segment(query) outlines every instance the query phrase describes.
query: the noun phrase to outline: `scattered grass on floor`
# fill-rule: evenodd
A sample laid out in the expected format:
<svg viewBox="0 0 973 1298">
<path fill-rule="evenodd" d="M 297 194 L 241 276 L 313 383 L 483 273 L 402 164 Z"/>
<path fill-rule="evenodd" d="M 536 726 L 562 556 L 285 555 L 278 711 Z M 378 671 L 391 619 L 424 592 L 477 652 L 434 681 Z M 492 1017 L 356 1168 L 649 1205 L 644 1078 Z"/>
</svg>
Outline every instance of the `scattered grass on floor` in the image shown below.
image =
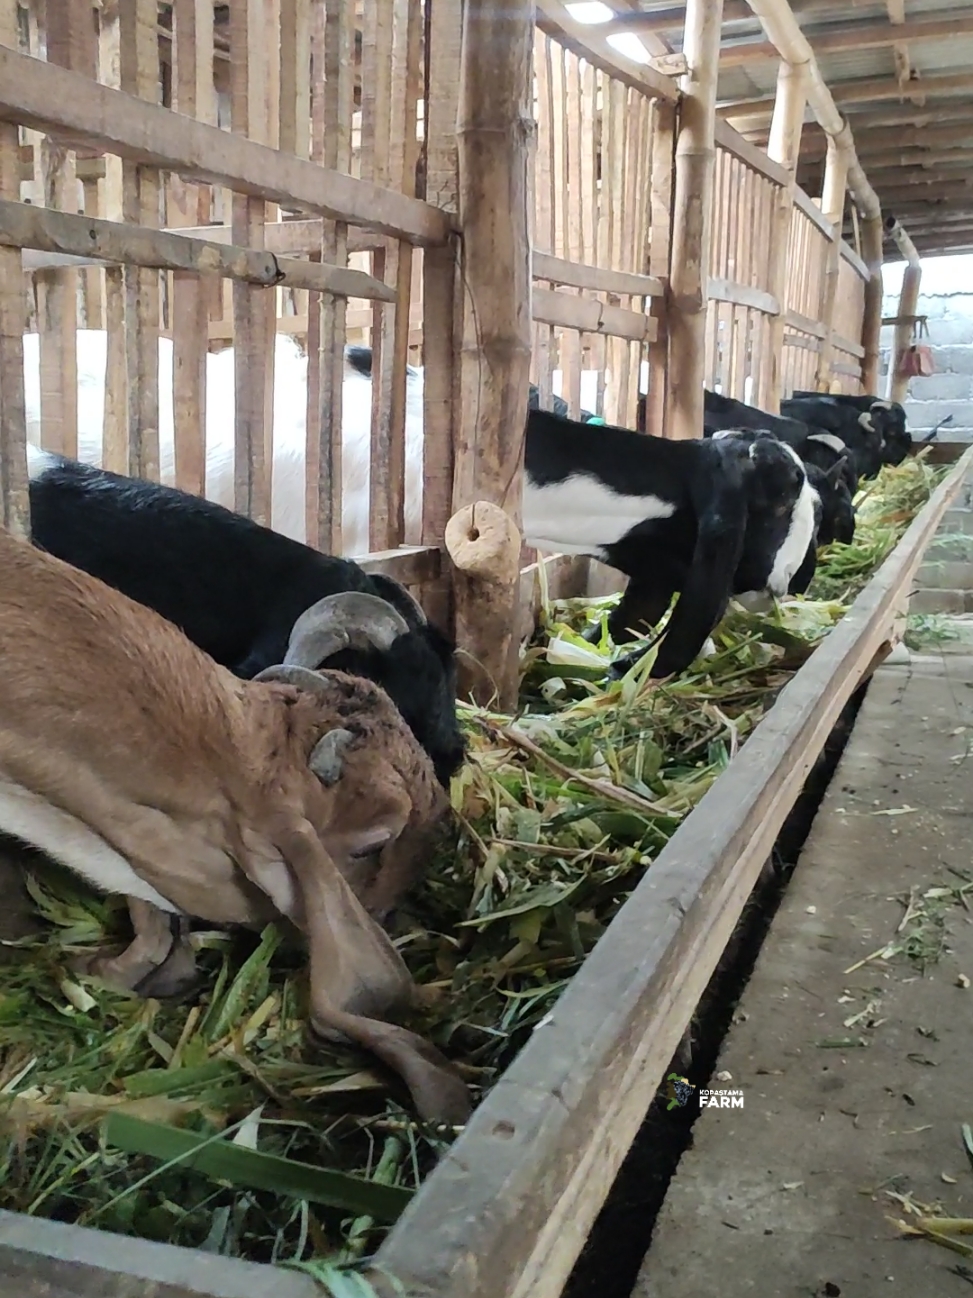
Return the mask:
<svg viewBox="0 0 973 1298">
<path fill-rule="evenodd" d="M 198 931 L 194 936 L 206 988 L 194 1003 L 172 1004 L 120 995 L 69 974 L 68 957 L 125 937 L 126 911 L 118 899 L 97 898 L 59 870 L 33 870 L 28 886 L 42 929 L 0 966 L 0 1207 L 257 1261 L 314 1266 L 337 1298 L 362 1295 L 353 1268 L 376 1250 L 390 1224 L 454 1137 L 416 1121 L 402 1105 L 403 1092 L 362 1053 L 308 1045 L 302 953 L 273 924 L 260 936 Z M 827 549 L 809 599 L 786 600 L 764 617 L 733 608 L 714 635 L 718 652 L 671 682 L 647 684 L 654 649 L 620 681 L 605 680 L 611 654 L 606 635 L 591 645 L 579 633 L 605 621 L 613 600 L 577 600 L 551 605 L 523 660 L 522 704 L 516 717 L 461 707 L 471 758 L 453 784 L 456 841 L 431 867 L 394 936 L 418 981 L 438 991 L 438 1001 L 412 1021 L 460 1064 L 477 1098 L 483 1096 L 524 1045 L 667 841 L 733 757 L 775 698 L 893 547 L 940 477 L 919 458 L 884 473 L 863 499 L 856 545 Z"/>
</svg>

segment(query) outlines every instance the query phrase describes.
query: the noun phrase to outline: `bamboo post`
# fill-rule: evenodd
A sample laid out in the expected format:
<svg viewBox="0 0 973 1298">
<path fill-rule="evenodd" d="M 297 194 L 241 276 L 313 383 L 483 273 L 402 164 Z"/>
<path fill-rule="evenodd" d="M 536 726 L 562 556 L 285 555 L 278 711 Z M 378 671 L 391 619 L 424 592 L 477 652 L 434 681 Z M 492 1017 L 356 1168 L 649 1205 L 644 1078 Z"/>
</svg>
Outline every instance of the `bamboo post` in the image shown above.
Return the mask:
<svg viewBox="0 0 973 1298">
<path fill-rule="evenodd" d="M 520 529 L 523 461 L 531 346 L 531 256 L 528 210 L 528 173 L 533 125 L 532 98 L 532 57 L 535 11 L 531 0 L 501 5 L 495 0 L 467 0 L 463 21 L 460 105 L 457 135 L 459 166 L 459 215 L 463 238 L 463 282 L 465 290 L 461 371 L 461 426 L 454 475 L 452 532 L 474 521 L 463 508 L 481 502 L 502 508 L 510 531 Z M 517 691 L 515 623 L 520 581 L 505 563 L 503 546 L 485 558 L 485 567 L 474 566 L 474 546 L 487 540 L 470 527 L 467 547 L 446 543 L 458 572 L 476 574 L 476 580 L 456 582 L 457 624 L 466 638 L 465 686 L 483 703 L 496 694 L 502 707 L 513 707 Z M 478 606 L 476 593 L 486 585 L 494 588 L 493 598 Z"/>
<path fill-rule="evenodd" d="M 26 319 L 26 299 L 20 249 L 2 246 L 0 250 L 0 396 L 3 400 L 0 421 L 0 523 L 16 535 L 26 537 L 29 533 L 29 508 L 26 454 L 26 419 L 24 385 L 23 335 Z M 20 199 L 20 166 L 18 126 L 3 121 L 0 125 L 0 198 Z M 0 44 L 18 49 L 18 8 L 16 0 L 0 0 Z"/>
<path fill-rule="evenodd" d="M 861 343 L 866 351 L 862 363 L 862 386 L 865 393 L 877 393 L 883 292 L 882 268 L 883 262 L 883 224 L 880 209 L 878 213 L 862 220 L 862 255 L 869 272 L 869 278 L 865 286 L 865 292 Z"/>
<path fill-rule="evenodd" d="M 331 554 L 342 554 L 342 406 L 347 307 L 345 299 L 323 294 L 309 294 L 308 324 L 307 519 L 307 542 Z M 354 84 L 354 0 L 324 4 L 322 0 L 315 0 L 311 18 L 311 50 L 314 76 L 311 91 L 311 159 L 329 168 L 351 173 Z M 342 266 L 348 263 L 348 224 L 323 220 L 319 259 Z"/>
<path fill-rule="evenodd" d="M 77 455 L 78 403 L 77 352 L 77 311 L 78 271 L 71 269 L 45 271 L 35 276 L 39 336 L 41 413 L 44 446 L 72 458 Z M 90 76 L 94 71 L 94 31 L 89 0 L 47 0 L 37 17 L 45 26 L 47 61 Z M 61 141 L 46 134 L 41 140 L 40 161 L 44 205 L 70 212 L 77 212 L 77 179 L 75 154 Z"/>
<path fill-rule="evenodd" d="M 788 287 L 788 249 L 794 210 L 795 177 L 804 113 L 807 100 L 808 64 L 781 61 L 778 71 L 777 88 L 768 149 L 769 156 L 787 171 L 791 183 L 779 187 L 776 194 L 771 234 L 769 288 L 781 308 L 770 324 L 770 355 L 763 371 L 756 404 L 769 413 L 777 414 L 782 393 L 786 296 Z"/>
<path fill-rule="evenodd" d="M 837 290 L 840 271 L 843 219 L 847 185 L 847 158 L 837 147 L 833 139 L 829 138 L 821 201 L 822 212 L 832 225 L 820 312 L 820 320 L 828 332 L 821 342 L 815 378 L 815 387 L 822 392 L 829 392 L 831 384 L 831 366 L 833 355 L 833 338 L 837 299 Z"/>
<path fill-rule="evenodd" d="M 208 350 L 208 318 L 209 284 L 197 275 L 185 272 L 173 272 L 171 315 L 173 347 L 173 415 L 175 486 L 201 496 L 205 490 L 206 398 L 206 358 Z M 212 125 L 216 125 L 216 96 L 213 78 L 214 46 L 214 13 L 210 0 L 174 0 L 173 81 L 174 110 Z M 174 174 L 169 179 L 168 225 L 178 228 L 209 224 L 212 195 L 208 187 L 185 182 Z"/>
<path fill-rule="evenodd" d="M 124 267 L 125 368 L 127 373 L 128 439 L 126 473 L 157 481 L 159 477 L 159 413 L 158 370 L 160 310 L 160 277 L 158 271 L 135 267 Z M 126 0 L 118 6 L 119 72 L 122 91 L 158 103 L 160 79 L 156 0 Z M 125 161 L 122 170 L 122 217 L 127 223 L 159 228 L 160 222 L 160 177 L 157 169 Z"/>
<path fill-rule="evenodd" d="M 910 377 L 902 372 L 902 364 L 912 339 L 918 303 L 922 269 L 921 261 L 913 243 L 895 217 L 890 215 L 885 219 L 885 229 L 907 261 L 900 293 L 892 352 L 890 356 L 887 395 L 893 401 L 902 402 L 906 396 Z"/>
<path fill-rule="evenodd" d="M 234 508 L 266 526 L 271 524 L 273 447 L 273 394 L 277 291 L 234 282 L 232 290 L 234 337 L 235 396 Z M 277 140 L 279 53 L 278 7 L 273 0 L 239 0 L 230 7 L 231 112 L 232 130 L 271 147 Z M 232 199 L 232 237 L 235 244 L 256 249 L 264 248 L 264 222 L 274 219 L 274 209 L 262 200 L 235 194 Z"/>
<path fill-rule="evenodd" d="M 666 432 L 669 437 L 686 438 L 702 436 L 706 314 L 715 157 L 715 110 L 723 0 L 688 0 L 685 15 L 684 53 L 689 68 L 680 81 L 682 99 L 675 153 L 675 183 L 668 310 L 669 353 Z"/>
<path fill-rule="evenodd" d="M 456 363 L 455 336 L 457 321 L 457 246 L 454 240 L 422 251 L 423 355 L 423 483 L 421 544 L 442 546 L 450 514 L 454 468 L 454 430 L 460 405 L 458 389 L 461 367 Z M 455 138 L 462 52 L 462 7 L 432 3 L 425 7 L 424 136 L 419 166 L 421 182 L 418 195 L 453 215 L 458 211 L 458 176 Z M 420 599 L 429 618 L 442 628 L 450 626 L 452 619 L 451 585 L 445 572 L 439 581 L 423 586 Z"/>
</svg>

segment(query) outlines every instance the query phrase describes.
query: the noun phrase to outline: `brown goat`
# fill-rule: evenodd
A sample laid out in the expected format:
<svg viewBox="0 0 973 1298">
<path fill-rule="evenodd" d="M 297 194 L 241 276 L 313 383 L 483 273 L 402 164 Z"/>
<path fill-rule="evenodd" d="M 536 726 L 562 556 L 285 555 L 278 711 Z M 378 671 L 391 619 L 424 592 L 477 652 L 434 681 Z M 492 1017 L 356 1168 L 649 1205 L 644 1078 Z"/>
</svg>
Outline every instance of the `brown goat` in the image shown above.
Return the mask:
<svg viewBox="0 0 973 1298">
<path fill-rule="evenodd" d="M 282 914 L 306 935 L 309 947 L 311 1024 L 317 1033 L 361 1043 L 403 1076 L 423 1117 L 461 1123 L 470 1111 L 467 1089 L 443 1056 L 418 1035 L 377 1018 L 417 993 L 401 957 L 373 916 L 385 913 L 409 885 L 449 807 L 427 757 L 387 696 L 372 683 L 337 672 L 314 672 L 300 665 L 309 639 L 332 633 L 353 641 L 366 625 L 374 638 L 391 611 L 377 597 L 349 592 L 322 602 L 295 627 L 284 664 L 247 683 L 215 664 L 170 623 L 112 588 L 0 530 L 0 829 L 46 852 L 101 890 L 127 895 L 137 937 L 121 956 L 95 961 L 92 972 L 143 993 L 192 972 L 188 944 L 171 936 L 192 917 L 219 924 L 259 925 Z"/>
</svg>

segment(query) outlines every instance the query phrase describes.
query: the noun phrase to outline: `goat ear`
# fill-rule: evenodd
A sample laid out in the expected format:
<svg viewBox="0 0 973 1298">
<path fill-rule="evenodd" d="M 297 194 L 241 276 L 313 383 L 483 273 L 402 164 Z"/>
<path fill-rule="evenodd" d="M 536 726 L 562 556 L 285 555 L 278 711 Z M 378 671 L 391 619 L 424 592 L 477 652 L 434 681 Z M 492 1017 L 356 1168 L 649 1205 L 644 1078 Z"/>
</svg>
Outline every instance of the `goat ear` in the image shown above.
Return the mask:
<svg viewBox="0 0 973 1298">
<path fill-rule="evenodd" d="M 847 456 L 840 456 L 834 463 L 825 473 L 826 480 L 835 487 L 840 480 L 847 463 Z"/>
<path fill-rule="evenodd" d="M 311 1025 L 317 1034 L 329 1038 L 340 1036 L 365 1047 L 398 1072 L 406 1082 L 420 1115 L 428 1121 L 462 1124 L 471 1110 L 467 1088 L 442 1054 L 416 1034 L 373 1017 L 416 995 L 416 988 L 399 953 L 383 930 L 370 918 L 308 821 L 282 818 L 272 830 L 274 841 L 296 878 L 303 900 L 304 928 L 309 944 Z"/>
<path fill-rule="evenodd" d="M 311 770 L 326 786 L 330 787 L 337 783 L 341 777 L 343 769 L 343 753 L 354 737 L 351 731 L 343 728 L 336 728 L 326 733 L 318 742 L 310 754 L 308 761 Z"/>
</svg>

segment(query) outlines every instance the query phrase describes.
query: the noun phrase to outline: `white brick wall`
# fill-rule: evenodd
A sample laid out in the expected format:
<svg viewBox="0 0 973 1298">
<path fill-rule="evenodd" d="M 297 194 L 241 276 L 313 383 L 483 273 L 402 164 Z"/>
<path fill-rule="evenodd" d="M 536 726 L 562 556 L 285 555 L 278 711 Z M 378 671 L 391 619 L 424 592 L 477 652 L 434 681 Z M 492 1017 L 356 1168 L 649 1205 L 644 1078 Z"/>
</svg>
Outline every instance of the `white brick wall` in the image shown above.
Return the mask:
<svg viewBox="0 0 973 1298">
<path fill-rule="evenodd" d="M 937 368 L 935 375 L 910 380 L 905 406 L 910 428 L 919 435 L 930 429 L 947 414 L 953 414 L 953 422 L 943 431 L 947 436 L 973 441 L 973 255 L 924 258 L 918 313 L 928 316 L 929 341 Z M 885 266 L 883 317 L 894 316 L 897 312 L 904 262 Z M 884 327 L 881 336 L 879 395 L 885 395 L 893 328 Z"/>
</svg>

